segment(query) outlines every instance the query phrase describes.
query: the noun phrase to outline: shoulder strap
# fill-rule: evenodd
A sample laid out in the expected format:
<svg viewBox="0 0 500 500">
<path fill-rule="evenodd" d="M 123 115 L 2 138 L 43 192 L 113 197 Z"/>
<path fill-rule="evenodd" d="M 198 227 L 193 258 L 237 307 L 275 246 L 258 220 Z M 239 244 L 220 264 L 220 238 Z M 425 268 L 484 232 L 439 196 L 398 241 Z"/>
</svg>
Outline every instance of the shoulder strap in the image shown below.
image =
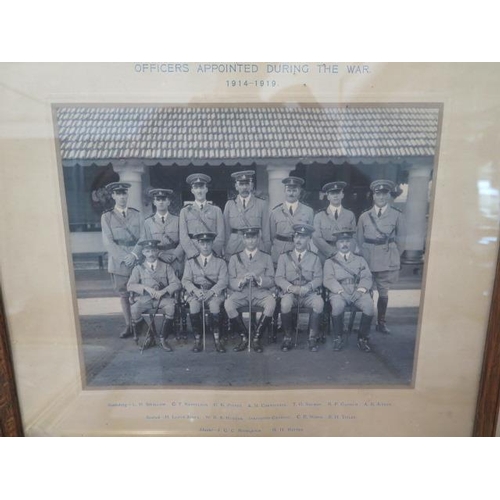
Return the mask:
<svg viewBox="0 0 500 500">
<path fill-rule="evenodd" d="M 302 268 L 300 264 L 295 262 L 292 257 L 291 254 L 291 252 L 286 252 L 286 254 L 294 268 L 299 274 L 300 275 L 302 275 Z"/>
<path fill-rule="evenodd" d="M 388 234 L 384 232 L 380 229 L 376 220 L 373 216 L 373 212 L 369 212 L 369 217 L 373 225 L 377 232 L 383 236 L 385 238 L 389 238 L 391 233 L 395 230 L 394 229 Z"/>
<path fill-rule="evenodd" d="M 332 259 L 331 260 L 336 263 L 341 267 L 349 274 L 358 280 L 360 278 L 359 277 L 358 273 L 355 272 L 350 269 L 346 266 L 334 256 L 330 258 Z"/>
<path fill-rule="evenodd" d="M 237 204 L 237 200 L 236 198 L 233 200 L 236 208 L 244 224 L 244 227 L 250 227 L 251 225 L 247 219 L 244 213 Z"/>
<path fill-rule="evenodd" d="M 115 217 L 115 218 L 120 224 L 122 228 L 126 230 L 133 239 L 137 241 L 137 238 L 123 222 L 118 216 L 116 213 L 117 212 L 113 210 L 111 213 L 111 215 Z"/>
<path fill-rule="evenodd" d="M 192 204 L 188 207 L 188 211 L 189 209 L 205 227 L 207 230 L 207 231 L 211 232 L 212 230 L 208 225 L 204 219 L 199 211 L 195 210 L 193 212 L 192 208 Z"/>
<path fill-rule="evenodd" d="M 200 264 L 197 257 L 193 257 L 194 261 L 202 273 L 204 278 L 213 286 L 217 283 L 216 282 L 207 276 L 204 269 Z"/>
</svg>

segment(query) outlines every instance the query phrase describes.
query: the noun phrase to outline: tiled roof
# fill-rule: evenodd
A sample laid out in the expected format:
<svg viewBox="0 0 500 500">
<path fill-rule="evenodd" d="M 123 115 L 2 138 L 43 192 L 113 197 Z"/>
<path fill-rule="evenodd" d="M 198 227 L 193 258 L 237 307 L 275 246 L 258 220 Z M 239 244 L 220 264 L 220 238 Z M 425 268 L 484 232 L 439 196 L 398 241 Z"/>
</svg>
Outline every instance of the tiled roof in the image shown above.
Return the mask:
<svg viewBox="0 0 500 500">
<path fill-rule="evenodd" d="M 377 105 L 309 106 L 231 106 L 181 107 L 141 106 L 115 107 L 107 106 L 68 106 L 57 106 L 57 122 L 63 160 L 120 159 L 161 159 L 170 160 L 290 158 L 430 156 L 435 155 L 440 107 L 412 105 L 404 106 Z"/>
</svg>

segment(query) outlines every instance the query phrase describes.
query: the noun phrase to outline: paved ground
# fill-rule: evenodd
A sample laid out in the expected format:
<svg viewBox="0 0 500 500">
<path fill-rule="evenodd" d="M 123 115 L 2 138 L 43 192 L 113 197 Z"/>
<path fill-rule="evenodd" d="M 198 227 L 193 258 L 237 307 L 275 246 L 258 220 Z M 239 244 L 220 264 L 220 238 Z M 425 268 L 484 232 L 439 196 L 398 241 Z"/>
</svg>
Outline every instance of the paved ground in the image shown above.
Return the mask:
<svg viewBox="0 0 500 500">
<path fill-rule="evenodd" d="M 272 387 L 279 386 L 406 385 L 411 383 L 416 332 L 417 308 L 399 308 L 392 311 L 390 317 L 391 335 L 383 335 L 373 330 L 371 338 L 373 353 L 363 353 L 356 348 L 356 333 L 350 337 L 348 345 L 340 352 L 333 352 L 331 336 L 317 353 L 312 353 L 307 350 L 305 332 L 300 335 L 298 348 L 286 353 L 281 352 L 278 344 L 265 345 L 264 353 L 233 352 L 232 347 L 237 343 L 237 339 L 230 339 L 227 352 L 222 354 L 215 352 L 212 341 L 207 341 L 207 351 L 200 353 L 192 353 L 192 336 L 187 342 L 170 341 L 175 352 L 168 353 L 159 348 L 151 348 L 141 353 L 132 339 L 121 340 L 116 336 L 123 324 L 120 316 L 88 316 L 81 319 L 87 385 L 94 387 L 125 386 L 219 386 L 223 387 L 262 386 Z"/>
</svg>

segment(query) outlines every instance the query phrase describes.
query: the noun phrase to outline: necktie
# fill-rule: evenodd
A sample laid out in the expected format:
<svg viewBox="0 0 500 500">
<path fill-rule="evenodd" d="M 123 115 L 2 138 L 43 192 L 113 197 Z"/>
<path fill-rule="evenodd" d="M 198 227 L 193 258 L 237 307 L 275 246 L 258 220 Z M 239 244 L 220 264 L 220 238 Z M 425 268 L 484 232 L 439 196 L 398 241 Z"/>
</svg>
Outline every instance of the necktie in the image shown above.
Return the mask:
<svg viewBox="0 0 500 500">
<path fill-rule="evenodd" d="M 206 257 L 204 260 L 204 267 L 206 267 L 208 263 L 208 259 Z"/>
<path fill-rule="evenodd" d="M 334 216 L 337 221 L 338 218 L 338 209 L 336 209 L 335 212 Z"/>
<path fill-rule="evenodd" d="M 200 210 L 203 210 L 203 204 L 200 205 Z"/>
<path fill-rule="evenodd" d="M 380 208 L 378 212 L 378 217 L 380 218 L 382 214 L 382 209 Z"/>
<path fill-rule="evenodd" d="M 293 211 L 291 206 L 290 205 L 289 211 L 290 215 L 294 216 L 293 215 Z"/>
<path fill-rule="evenodd" d="M 246 201 L 247 200 L 243 199 L 243 207 L 245 210 L 246 206 Z"/>
<path fill-rule="evenodd" d="M 302 258 L 302 254 L 299 254 L 298 257 L 298 262 L 301 262 Z"/>
<path fill-rule="evenodd" d="M 122 211 L 122 214 L 125 219 L 126 215 L 125 211 Z"/>
<path fill-rule="evenodd" d="M 165 217 L 163 215 L 161 218 L 162 223 L 166 222 L 165 221 Z"/>
<path fill-rule="evenodd" d="M 344 254 L 344 260 L 347 261 L 347 254 Z"/>
<path fill-rule="evenodd" d="M 155 265 L 151 264 L 151 270 L 154 271 L 154 266 Z"/>
<path fill-rule="evenodd" d="M 252 260 L 253 255 L 251 254 L 249 254 L 249 260 Z"/>
</svg>

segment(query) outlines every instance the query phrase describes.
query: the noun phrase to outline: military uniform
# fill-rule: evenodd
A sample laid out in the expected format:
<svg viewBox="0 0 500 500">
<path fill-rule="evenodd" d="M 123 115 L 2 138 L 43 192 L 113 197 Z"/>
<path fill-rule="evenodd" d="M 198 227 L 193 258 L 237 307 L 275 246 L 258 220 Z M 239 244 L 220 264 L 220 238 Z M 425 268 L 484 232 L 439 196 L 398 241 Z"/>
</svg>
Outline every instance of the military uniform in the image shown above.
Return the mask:
<svg viewBox="0 0 500 500">
<path fill-rule="evenodd" d="M 225 245 L 225 257 L 228 262 L 232 255 L 241 252 L 244 247 L 242 231 L 245 227 L 252 226 L 257 226 L 261 227 L 261 240 L 259 246 L 261 250 L 268 252 L 271 246 L 270 240 L 269 223 L 268 206 L 266 201 L 251 194 L 245 201 L 245 208 L 243 205 L 243 199 L 239 196 L 229 200 L 226 204 L 224 209 L 225 233 L 226 240 Z"/>
<path fill-rule="evenodd" d="M 316 253 L 306 250 L 301 253 L 295 249 L 280 255 L 276 271 L 275 280 L 276 285 L 282 290 L 281 305 L 281 316 L 283 328 L 285 332 L 285 339 L 281 350 L 288 351 L 291 346 L 291 311 L 294 306 L 313 308 L 311 326 L 309 333 L 309 342 L 311 350 L 315 350 L 318 335 L 319 319 L 324 307 L 323 299 L 316 291 L 321 287 L 323 275 L 321 261 Z M 300 234 L 305 234 L 309 236 L 314 232 L 314 227 L 307 225 L 299 224 L 294 226 L 294 230 Z M 292 288 L 296 286 L 306 289 L 302 294 L 292 292 Z"/>
<path fill-rule="evenodd" d="M 226 262 L 212 253 L 211 255 L 206 257 L 201 254 L 186 261 L 184 272 L 182 280 L 182 284 L 188 295 L 187 301 L 189 305 L 191 321 L 195 335 L 195 346 L 194 351 L 198 352 L 202 350 L 201 341 L 201 333 L 203 329 L 202 322 L 205 319 L 201 317 L 202 305 L 202 301 L 194 294 L 199 290 L 214 292 L 212 296 L 205 300 L 205 304 L 209 307 L 210 315 L 210 321 L 208 327 L 212 332 L 214 336 L 217 352 L 226 352 L 220 341 L 220 319 L 219 315 L 221 306 L 224 301 L 224 292 L 228 285 L 228 274 Z M 209 239 L 212 241 L 215 237 L 215 233 L 204 233 L 196 235 L 196 240 Z"/>
<path fill-rule="evenodd" d="M 271 254 L 273 262 L 277 264 L 280 255 L 294 249 L 293 237 L 294 233 L 293 229 L 293 225 L 302 223 L 306 223 L 312 225 L 314 220 L 314 213 L 311 207 L 298 202 L 296 209 L 291 216 L 286 201 L 273 208 L 270 215 L 270 234 L 272 245 Z"/>
<path fill-rule="evenodd" d="M 341 205 L 337 207 L 329 203 L 329 205 L 315 214 L 314 219 L 314 224 L 315 232 L 313 236 L 313 241 L 318 250 L 318 253 L 324 265 L 325 260 L 336 253 L 336 240 L 335 234 L 341 231 L 356 231 L 356 222 L 354 213 L 348 210 Z M 342 193 L 347 184 L 341 181 L 327 183 L 322 187 L 322 191 L 326 193 Z M 352 251 L 356 250 L 354 241 Z"/>
<path fill-rule="evenodd" d="M 158 259 L 153 264 L 146 261 L 134 267 L 131 275 L 128 281 L 127 288 L 128 292 L 134 292 L 138 296 L 131 308 L 132 319 L 134 326 L 134 331 L 136 339 L 142 320 L 142 313 L 152 309 L 157 309 L 162 311 L 165 316 L 164 328 L 160 334 L 162 341 L 162 346 L 167 350 L 172 350 L 166 343 L 166 339 L 173 330 L 173 321 L 175 310 L 175 299 L 173 296 L 175 292 L 181 289 L 181 284 L 172 267 L 168 264 Z M 145 289 L 146 286 L 158 291 L 166 290 L 166 294 L 159 299 L 153 298 Z M 159 240 L 146 240 L 140 243 L 144 248 L 148 247 L 158 249 Z"/>
<path fill-rule="evenodd" d="M 374 206 L 360 215 L 357 228 L 357 240 L 362 254 L 372 272 L 375 285 L 379 293 L 379 300 L 377 304 L 379 315 L 377 329 L 381 329 L 385 333 L 390 333 L 385 324 L 385 316 L 388 300 L 388 292 L 392 285 L 399 280 L 400 256 L 404 250 L 405 238 L 405 228 L 403 215 L 399 209 L 388 204 L 381 208 Z M 372 182 L 371 188 L 374 193 L 378 191 L 387 192 L 394 190 L 394 182 L 381 180 Z"/>
<path fill-rule="evenodd" d="M 198 255 L 199 251 L 193 239 L 195 234 L 206 232 L 211 232 L 217 235 L 214 241 L 213 249 L 216 254 L 222 257 L 225 239 L 224 218 L 220 208 L 211 204 L 206 200 L 200 204 L 196 201 L 181 209 L 179 216 L 179 223 L 180 243 L 188 259 Z M 206 185 L 212 180 L 208 175 L 202 174 L 192 174 L 186 178 L 186 182 L 192 186 L 199 184 Z"/>
<path fill-rule="evenodd" d="M 224 306 L 234 329 L 240 333 L 242 341 L 236 350 L 244 350 L 248 341 L 248 335 L 239 315 L 237 308 L 249 306 L 250 292 L 250 283 L 241 284 L 246 273 L 254 273 L 258 278 L 257 283 L 252 283 L 251 288 L 252 306 L 259 306 L 265 308 L 256 327 L 254 338 L 254 349 L 258 352 L 262 352 L 262 347 L 260 343 L 262 333 L 271 321 L 276 305 L 276 300 L 273 295 L 275 285 L 274 276 L 274 267 L 270 255 L 256 248 L 251 258 L 246 249 L 231 256 L 228 267 L 229 281 L 228 297 L 225 301 Z M 244 230 L 244 234 L 251 234 L 248 228 Z"/>
<path fill-rule="evenodd" d="M 165 262 L 171 261 L 170 264 L 178 276 L 182 275 L 184 256 L 184 252 L 180 243 L 179 232 L 179 217 L 169 213 L 165 216 L 161 216 L 157 213 L 147 218 L 144 222 L 143 232 L 141 236 L 141 240 L 148 240 L 155 239 L 160 241 L 159 248 L 160 252 L 159 259 Z"/>
<path fill-rule="evenodd" d="M 331 313 L 333 318 L 334 340 L 334 350 L 342 349 L 343 315 L 346 305 L 351 304 L 362 311 L 362 316 L 358 338 L 358 345 L 361 349 L 369 352 L 370 348 L 368 343 L 369 331 L 374 311 L 373 301 L 370 292 L 373 284 L 371 272 L 365 259 L 348 250 L 345 254 L 337 251 L 336 255 L 326 260 L 324 265 L 323 284 L 330 292 Z M 353 233 L 338 233 L 337 238 L 351 239 Z"/>
<path fill-rule="evenodd" d="M 108 272 L 110 273 L 114 288 L 120 297 L 122 309 L 126 324 L 126 329 L 120 336 L 124 338 L 132 334 L 131 327 L 129 296 L 127 289 L 127 282 L 132 272 L 133 266 L 125 263 L 126 257 L 132 255 L 136 260 L 140 257 L 141 248 L 138 244 L 142 230 L 142 218 L 139 211 L 131 207 L 127 207 L 123 210 L 119 210 L 115 207 L 103 213 L 101 217 L 101 222 L 103 243 L 108 255 Z M 108 185 L 107 189 L 112 192 L 128 191 L 130 184 L 126 183 L 116 182 Z"/>
</svg>

